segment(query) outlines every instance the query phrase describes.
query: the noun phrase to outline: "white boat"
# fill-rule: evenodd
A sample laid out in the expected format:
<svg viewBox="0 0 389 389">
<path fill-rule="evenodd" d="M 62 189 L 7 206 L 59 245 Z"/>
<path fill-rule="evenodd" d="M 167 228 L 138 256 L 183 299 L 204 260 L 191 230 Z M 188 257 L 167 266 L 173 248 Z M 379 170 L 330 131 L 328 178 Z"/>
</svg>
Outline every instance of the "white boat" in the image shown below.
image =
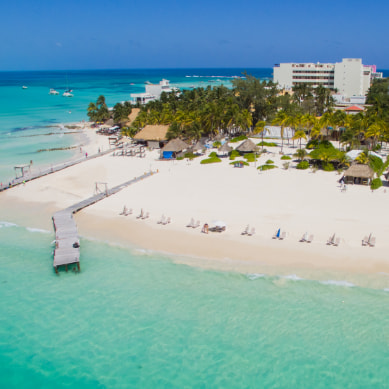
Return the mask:
<svg viewBox="0 0 389 389">
<path fill-rule="evenodd" d="M 49 94 L 52 95 L 59 95 L 59 92 L 54 89 L 50 89 Z"/>
<path fill-rule="evenodd" d="M 65 91 L 62 96 L 65 97 L 73 97 L 73 94 L 69 93 L 71 92 Z"/>
<path fill-rule="evenodd" d="M 26 86 L 22 86 L 22 89 L 28 89 L 28 87 Z"/>
</svg>

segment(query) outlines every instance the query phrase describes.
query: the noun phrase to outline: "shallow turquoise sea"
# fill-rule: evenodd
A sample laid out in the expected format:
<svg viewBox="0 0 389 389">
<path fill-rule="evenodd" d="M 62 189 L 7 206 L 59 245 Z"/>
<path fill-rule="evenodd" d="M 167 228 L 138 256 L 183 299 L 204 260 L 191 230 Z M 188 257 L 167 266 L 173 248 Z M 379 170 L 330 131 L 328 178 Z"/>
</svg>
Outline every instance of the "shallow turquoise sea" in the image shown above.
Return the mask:
<svg viewBox="0 0 389 389">
<path fill-rule="evenodd" d="M 105 95 L 108 106 L 112 107 L 118 102 L 129 100 L 131 93 L 145 92 L 145 82 L 157 83 L 164 78 L 170 80 L 171 85 L 183 89 L 221 85 L 230 86 L 234 77 L 241 76 L 244 71 L 262 79 L 268 79 L 272 74 L 272 69 L 133 69 L 131 70 L 101 70 L 0 72 L 0 181 L 4 182 L 14 178 L 13 166 L 29 163 L 32 159 L 35 167 L 45 167 L 68 159 L 73 155 L 73 151 L 69 150 L 38 152 L 40 150 L 75 146 L 76 142 L 73 136 L 64 134 L 63 123 L 87 120 L 87 107 L 91 101 L 95 102 L 99 95 Z M 72 89 L 74 97 L 66 98 L 61 95 L 68 88 Z M 50 88 L 56 89 L 60 95 L 49 95 Z M 24 85 L 28 89 L 21 89 Z"/>
<path fill-rule="evenodd" d="M 52 269 L 51 243 L 54 234 L 2 223 L 0 233 L 0 388 L 229 388 L 389 388 L 389 291 L 321 284 L 314 281 L 300 281 L 284 278 L 211 271 L 173 263 L 169 258 L 135 249 L 131 250 L 86 240 L 82 241 L 81 274 L 61 272 L 57 277 Z"/>
</svg>

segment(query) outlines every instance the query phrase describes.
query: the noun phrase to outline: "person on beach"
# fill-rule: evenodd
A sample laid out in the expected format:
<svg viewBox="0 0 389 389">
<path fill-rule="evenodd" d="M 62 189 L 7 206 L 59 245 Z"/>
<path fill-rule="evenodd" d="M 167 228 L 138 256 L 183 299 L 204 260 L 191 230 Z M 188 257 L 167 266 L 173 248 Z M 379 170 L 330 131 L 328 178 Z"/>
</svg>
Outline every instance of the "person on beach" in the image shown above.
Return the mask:
<svg viewBox="0 0 389 389">
<path fill-rule="evenodd" d="M 86 159 L 88 157 L 88 153 L 86 151 L 85 155 Z"/>
<path fill-rule="evenodd" d="M 208 225 L 209 224 L 205 223 L 202 229 L 202 233 L 204 233 L 208 234 L 208 229 L 209 231 L 208 226 Z"/>
</svg>

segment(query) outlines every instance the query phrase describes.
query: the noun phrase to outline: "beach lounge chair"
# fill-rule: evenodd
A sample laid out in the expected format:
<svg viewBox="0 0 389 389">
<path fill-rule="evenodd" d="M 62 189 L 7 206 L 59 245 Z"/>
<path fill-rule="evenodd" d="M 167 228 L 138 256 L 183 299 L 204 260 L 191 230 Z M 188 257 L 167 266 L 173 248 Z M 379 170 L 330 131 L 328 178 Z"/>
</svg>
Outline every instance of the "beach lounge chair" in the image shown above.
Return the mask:
<svg viewBox="0 0 389 389">
<path fill-rule="evenodd" d="M 167 219 L 161 224 L 165 225 L 171 223 L 171 218 L 169 217 L 165 218 Z"/>
<path fill-rule="evenodd" d="M 250 226 L 249 228 L 249 225 L 247 225 L 245 229 L 241 234 L 241 235 L 245 235 L 248 234 Z"/>
<path fill-rule="evenodd" d="M 335 246 L 339 246 L 340 242 L 340 238 L 338 238 L 340 237 L 336 238 L 335 242 L 332 244 Z"/>
<path fill-rule="evenodd" d="M 161 219 L 160 218 L 157 222 L 157 224 L 164 224 L 164 223 L 166 219 L 164 215 L 163 216 L 162 214 Z"/>
<path fill-rule="evenodd" d="M 306 242 L 307 240 L 308 235 L 307 232 L 305 232 L 301 239 L 300 238 L 299 242 Z"/>
<path fill-rule="evenodd" d="M 280 240 L 284 240 L 286 237 L 286 232 L 284 231 L 280 234 L 279 239 Z"/>
<path fill-rule="evenodd" d="M 366 236 L 362 239 L 362 246 L 366 246 L 369 245 L 369 238 L 370 237 Z"/>
<path fill-rule="evenodd" d="M 118 214 L 121 215 L 126 215 L 127 211 L 127 208 L 128 207 L 124 206 L 122 212 Z"/>
<path fill-rule="evenodd" d="M 138 214 L 137 219 L 139 219 L 143 218 L 144 214 L 143 209 L 141 209 L 141 211 L 139 215 Z"/>
<path fill-rule="evenodd" d="M 149 212 L 146 212 L 142 218 L 142 219 L 146 219 L 149 218 Z"/>
<path fill-rule="evenodd" d="M 369 242 L 369 246 L 371 247 L 375 247 L 376 239 L 375 237 L 371 237 L 370 241 Z"/>
<path fill-rule="evenodd" d="M 200 222 L 198 219 L 195 224 L 194 222 L 194 226 L 193 224 L 192 228 L 196 228 L 200 226 Z"/>
<path fill-rule="evenodd" d="M 281 230 L 279 228 L 272 237 L 272 239 L 279 239 L 281 234 Z"/>
<path fill-rule="evenodd" d="M 185 226 L 188 227 L 193 228 L 195 224 L 195 222 L 193 218 L 191 218 L 190 222 Z"/>
<path fill-rule="evenodd" d="M 248 234 L 246 235 L 251 236 L 255 234 L 255 229 L 253 226 L 249 232 L 246 233 Z"/>
<path fill-rule="evenodd" d="M 311 234 L 306 241 L 307 243 L 311 243 L 313 241 L 314 237 L 314 236 L 315 235 Z"/>
<path fill-rule="evenodd" d="M 128 209 L 126 213 L 123 215 L 126 216 L 131 215 L 133 212 L 132 208 Z"/>
<path fill-rule="evenodd" d="M 329 245 L 333 245 L 335 241 L 335 234 L 332 234 L 334 235 L 330 236 L 326 244 Z"/>
</svg>

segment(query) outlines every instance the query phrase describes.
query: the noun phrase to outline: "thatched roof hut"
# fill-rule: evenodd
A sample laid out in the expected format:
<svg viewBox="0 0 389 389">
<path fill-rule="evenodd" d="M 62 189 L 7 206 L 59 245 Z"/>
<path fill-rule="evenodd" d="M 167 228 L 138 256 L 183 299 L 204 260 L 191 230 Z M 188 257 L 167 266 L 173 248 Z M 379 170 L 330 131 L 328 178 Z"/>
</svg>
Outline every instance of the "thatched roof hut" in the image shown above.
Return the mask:
<svg viewBox="0 0 389 389">
<path fill-rule="evenodd" d="M 169 126 L 167 125 L 146 125 L 145 127 L 134 136 L 134 139 L 146 141 L 165 141 L 166 139 L 166 135 L 169 128 Z"/>
<path fill-rule="evenodd" d="M 162 151 L 168 151 L 179 152 L 189 148 L 189 145 L 180 139 L 176 138 L 168 142 L 164 148 L 163 147 Z"/>
<path fill-rule="evenodd" d="M 193 151 L 203 151 L 201 150 L 205 149 L 205 142 L 202 142 L 200 139 L 192 148 Z"/>
<path fill-rule="evenodd" d="M 165 145 L 161 151 L 162 151 L 163 158 L 169 159 L 174 158 L 178 155 L 177 154 L 189 148 L 189 145 L 177 138 L 170 141 Z"/>
<path fill-rule="evenodd" d="M 136 118 L 139 112 L 140 112 L 140 108 L 132 108 L 131 114 L 127 116 L 129 120 L 124 124 L 128 127 L 130 127 Z"/>
<path fill-rule="evenodd" d="M 222 153 L 225 154 L 230 152 L 234 149 L 230 146 L 229 146 L 227 142 L 225 143 L 218 149 L 218 153 Z"/>
<path fill-rule="evenodd" d="M 257 147 L 255 143 L 249 139 L 246 139 L 241 145 L 236 148 L 237 151 L 242 152 L 247 152 L 247 153 L 251 152 L 255 152 L 257 149 Z"/>
<path fill-rule="evenodd" d="M 374 176 L 374 172 L 372 168 L 370 166 L 366 165 L 359 164 L 355 164 L 351 166 L 350 167 L 350 168 L 346 170 L 344 174 L 345 182 L 347 184 L 362 184 L 369 185 Z"/>
</svg>

